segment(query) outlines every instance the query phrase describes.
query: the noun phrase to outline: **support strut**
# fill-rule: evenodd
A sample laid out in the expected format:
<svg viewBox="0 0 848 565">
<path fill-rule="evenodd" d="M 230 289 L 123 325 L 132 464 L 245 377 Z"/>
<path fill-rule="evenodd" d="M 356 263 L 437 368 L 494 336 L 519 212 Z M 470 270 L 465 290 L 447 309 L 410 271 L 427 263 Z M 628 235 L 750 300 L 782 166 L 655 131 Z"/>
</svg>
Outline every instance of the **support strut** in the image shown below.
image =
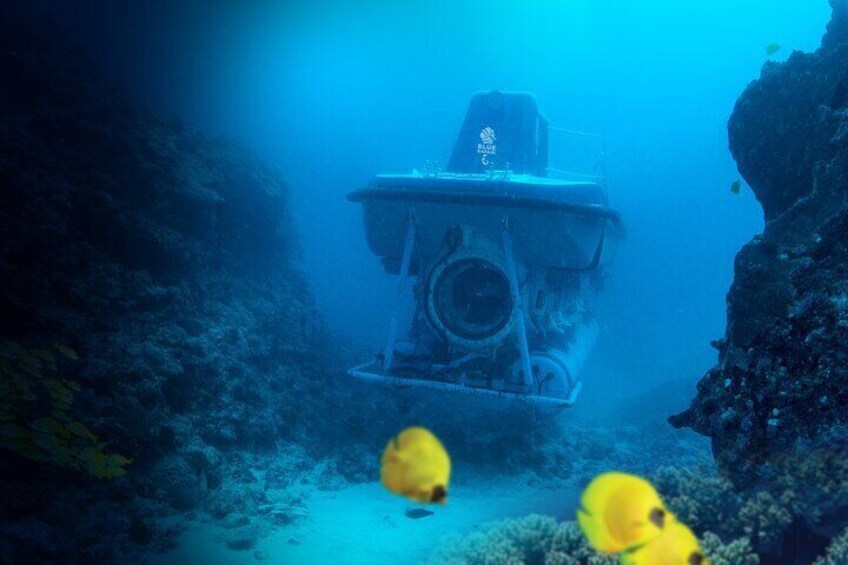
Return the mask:
<svg viewBox="0 0 848 565">
<path fill-rule="evenodd" d="M 516 328 L 524 378 L 524 383 L 532 392 L 533 388 L 533 378 L 525 322 L 525 312 L 518 281 L 516 264 L 513 255 L 513 248 L 508 219 L 505 218 L 502 235 L 503 245 L 511 292 L 516 311 Z"/>
<path fill-rule="evenodd" d="M 410 211 L 409 216 L 407 232 L 404 247 L 397 291 L 392 310 L 388 339 L 384 354 L 383 370 L 387 373 L 390 369 L 392 364 L 398 323 L 398 313 L 406 287 L 407 279 L 410 269 L 414 245 L 416 230 L 416 222 L 414 212 Z"/>
</svg>

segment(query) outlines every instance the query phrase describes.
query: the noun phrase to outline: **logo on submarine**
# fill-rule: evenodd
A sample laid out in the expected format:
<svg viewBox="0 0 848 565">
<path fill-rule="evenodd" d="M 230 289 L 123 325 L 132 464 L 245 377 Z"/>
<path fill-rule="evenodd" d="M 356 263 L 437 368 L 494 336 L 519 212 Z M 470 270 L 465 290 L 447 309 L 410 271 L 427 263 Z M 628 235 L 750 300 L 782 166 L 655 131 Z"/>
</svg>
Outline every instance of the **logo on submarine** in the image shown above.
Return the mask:
<svg viewBox="0 0 848 565">
<path fill-rule="evenodd" d="M 490 164 L 489 157 L 496 154 L 496 147 L 495 143 L 496 139 L 495 131 L 492 127 L 486 126 L 481 131 L 479 135 L 481 142 L 477 146 L 477 154 L 481 156 L 481 164 L 487 166 Z"/>
</svg>

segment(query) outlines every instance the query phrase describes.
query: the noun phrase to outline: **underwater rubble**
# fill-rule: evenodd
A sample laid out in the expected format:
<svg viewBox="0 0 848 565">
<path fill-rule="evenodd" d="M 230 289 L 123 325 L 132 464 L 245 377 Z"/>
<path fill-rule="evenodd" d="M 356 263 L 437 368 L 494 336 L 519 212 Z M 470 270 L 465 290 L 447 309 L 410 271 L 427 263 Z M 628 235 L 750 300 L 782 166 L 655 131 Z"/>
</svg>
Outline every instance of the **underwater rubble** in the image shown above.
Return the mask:
<svg viewBox="0 0 848 565">
<path fill-rule="evenodd" d="M 745 245 L 736 257 L 734 282 L 727 297 L 727 330 L 724 338 L 714 343 L 719 352 L 719 363 L 700 380 L 697 396 L 688 410 L 669 419 L 675 427 L 688 427 L 711 438 L 713 452 L 721 474 L 731 480 L 736 488 L 779 515 L 779 530 L 753 540 L 758 552 L 781 563 L 791 555 L 804 557 L 848 526 L 848 2 L 832 0 L 833 17 L 819 50 L 811 54 L 794 52 L 785 63 L 767 62 L 760 78 L 749 85 L 736 104 L 729 123 L 730 148 L 741 173 L 762 206 L 766 222 L 764 232 Z"/>
</svg>

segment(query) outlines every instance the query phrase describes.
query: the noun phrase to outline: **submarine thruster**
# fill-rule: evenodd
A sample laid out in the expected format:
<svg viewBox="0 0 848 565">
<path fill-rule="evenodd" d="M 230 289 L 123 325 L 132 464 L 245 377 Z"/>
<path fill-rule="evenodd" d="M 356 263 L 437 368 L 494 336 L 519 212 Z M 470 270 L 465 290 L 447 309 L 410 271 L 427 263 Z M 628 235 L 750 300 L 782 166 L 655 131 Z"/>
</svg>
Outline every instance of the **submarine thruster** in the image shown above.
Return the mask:
<svg viewBox="0 0 848 565">
<path fill-rule="evenodd" d="M 401 277 L 385 350 L 374 359 L 350 370 L 352 376 L 402 385 L 418 385 L 453 391 L 501 395 L 556 406 L 571 406 L 581 390 L 580 372 L 599 332 L 593 313 L 593 279 L 602 273 L 623 230 L 619 215 L 608 206 L 602 149 L 591 174 L 568 173 L 548 167 L 549 131 L 598 136 L 551 127 L 539 112 L 533 94 L 492 92 L 474 94 L 445 171 L 429 170 L 398 175 L 378 174 L 367 187 L 350 193 L 347 198 L 362 205 L 366 240 L 386 272 Z M 411 276 L 416 309 L 407 336 L 398 336 L 398 308 Z"/>
</svg>

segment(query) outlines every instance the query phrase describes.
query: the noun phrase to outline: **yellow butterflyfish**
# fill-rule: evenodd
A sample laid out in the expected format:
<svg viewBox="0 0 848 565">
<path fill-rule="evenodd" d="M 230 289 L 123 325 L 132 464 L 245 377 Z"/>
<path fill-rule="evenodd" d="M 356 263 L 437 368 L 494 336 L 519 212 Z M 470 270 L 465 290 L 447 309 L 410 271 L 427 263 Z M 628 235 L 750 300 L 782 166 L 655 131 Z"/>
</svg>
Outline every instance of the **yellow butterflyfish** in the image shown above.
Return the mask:
<svg viewBox="0 0 848 565">
<path fill-rule="evenodd" d="M 592 547 L 604 553 L 617 553 L 638 547 L 647 543 L 658 537 L 662 532 L 664 527 L 675 518 L 666 510 L 659 495 L 649 482 L 639 477 L 619 472 L 609 472 L 601 475 L 594 479 L 585 490 L 581 498 L 581 507 L 577 512 L 578 522 Z"/>
<path fill-rule="evenodd" d="M 678 522 L 672 522 L 667 525 L 658 537 L 645 545 L 622 555 L 622 565 L 709 565 L 709 562 L 702 552 L 697 539 L 688 527 Z"/>
<path fill-rule="evenodd" d="M 392 492 L 420 503 L 446 503 L 451 467 L 449 455 L 437 437 L 423 427 L 409 427 L 388 442 L 381 459 L 381 483 Z"/>
</svg>

